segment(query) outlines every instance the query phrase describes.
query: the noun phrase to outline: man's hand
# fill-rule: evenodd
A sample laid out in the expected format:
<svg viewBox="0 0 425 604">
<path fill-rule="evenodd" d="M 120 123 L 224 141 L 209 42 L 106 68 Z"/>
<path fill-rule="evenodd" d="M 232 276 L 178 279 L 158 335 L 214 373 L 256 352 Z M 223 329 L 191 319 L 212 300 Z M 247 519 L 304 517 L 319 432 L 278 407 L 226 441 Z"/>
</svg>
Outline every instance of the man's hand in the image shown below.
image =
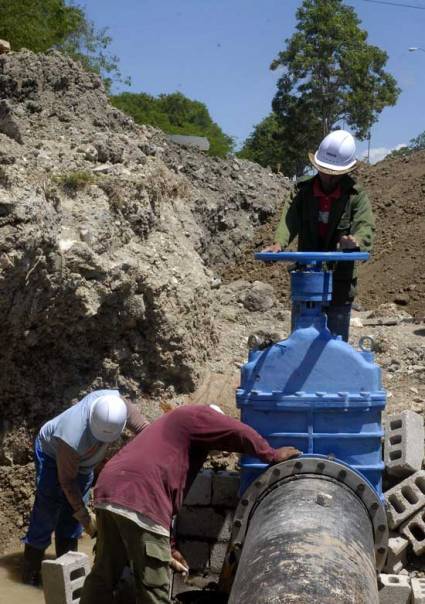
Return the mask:
<svg viewBox="0 0 425 604">
<path fill-rule="evenodd" d="M 95 514 L 86 508 L 82 508 L 82 509 L 74 513 L 73 517 L 79 522 L 81 523 L 85 531 L 91 538 L 95 537 L 97 533 L 96 518 Z"/>
<path fill-rule="evenodd" d="M 339 245 L 340 249 L 352 249 L 359 248 L 359 245 L 356 239 L 351 235 L 342 235 L 339 241 Z"/>
<path fill-rule="evenodd" d="M 89 521 L 85 527 L 84 525 L 84 529 L 87 534 L 92 538 L 96 537 L 97 533 L 97 528 L 96 517 L 94 513 L 93 512 L 89 512 Z"/>
<path fill-rule="evenodd" d="M 275 243 L 261 250 L 263 252 L 268 252 L 277 253 L 282 251 L 282 247 L 280 243 Z"/>
<path fill-rule="evenodd" d="M 189 566 L 187 562 L 182 555 L 178 550 L 174 549 L 172 552 L 172 559 L 170 563 L 170 566 L 173 571 L 187 575 L 189 572 Z"/>
<path fill-rule="evenodd" d="M 283 447 L 276 449 L 276 463 L 282 462 L 294 457 L 297 457 L 303 454 L 302 453 L 301 451 L 291 446 L 288 447 Z"/>
</svg>

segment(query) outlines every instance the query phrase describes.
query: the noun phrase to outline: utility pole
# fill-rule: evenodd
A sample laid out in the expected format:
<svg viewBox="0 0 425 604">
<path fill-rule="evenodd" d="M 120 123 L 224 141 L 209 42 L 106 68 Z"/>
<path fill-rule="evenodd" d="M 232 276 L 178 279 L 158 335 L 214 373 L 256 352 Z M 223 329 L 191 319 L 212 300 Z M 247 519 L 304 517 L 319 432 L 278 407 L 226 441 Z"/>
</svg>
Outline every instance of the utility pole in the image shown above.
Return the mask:
<svg viewBox="0 0 425 604">
<path fill-rule="evenodd" d="M 370 157 L 371 139 L 371 130 L 369 130 L 368 137 L 368 143 L 367 160 L 368 164 L 370 164 Z"/>
</svg>

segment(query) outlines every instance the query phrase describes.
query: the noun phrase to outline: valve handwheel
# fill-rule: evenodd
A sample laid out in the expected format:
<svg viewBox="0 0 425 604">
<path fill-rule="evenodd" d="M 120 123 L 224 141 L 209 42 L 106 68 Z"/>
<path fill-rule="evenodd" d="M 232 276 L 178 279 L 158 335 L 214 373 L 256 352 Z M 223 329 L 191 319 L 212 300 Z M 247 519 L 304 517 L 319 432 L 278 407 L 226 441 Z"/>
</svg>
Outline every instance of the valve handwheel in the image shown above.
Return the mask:
<svg viewBox="0 0 425 604">
<path fill-rule="evenodd" d="M 255 258 L 266 262 L 287 261 L 307 265 L 324 262 L 357 261 L 367 261 L 369 257 L 369 252 L 350 251 L 348 250 L 343 252 L 336 251 L 328 252 L 261 252 L 255 253 Z"/>
</svg>

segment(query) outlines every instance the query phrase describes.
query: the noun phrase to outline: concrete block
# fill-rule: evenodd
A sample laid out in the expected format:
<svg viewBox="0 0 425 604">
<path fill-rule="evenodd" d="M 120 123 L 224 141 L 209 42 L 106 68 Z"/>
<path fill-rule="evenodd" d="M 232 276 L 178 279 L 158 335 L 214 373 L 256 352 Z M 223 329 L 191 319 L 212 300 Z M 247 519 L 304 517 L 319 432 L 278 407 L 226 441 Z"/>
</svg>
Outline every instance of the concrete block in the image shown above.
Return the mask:
<svg viewBox="0 0 425 604">
<path fill-rule="evenodd" d="M 402 575 L 380 574 L 379 579 L 380 586 L 379 593 L 379 600 L 380 604 L 410 604 L 411 592 L 411 586 L 409 577 Z"/>
<path fill-rule="evenodd" d="M 216 541 L 226 541 L 230 539 L 233 519 L 233 512 L 229 510 L 218 511 L 212 508 L 192 507 L 187 506 L 182 508 L 177 518 L 176 525 L 177 536 L 181 538 L 190 538 L 200 540 L 208 539 Z"/>
<path fill-rule="evenodd" d="M 401 536 L 390 537 L 388 544 L 388 553 L 386 562 L 383 571 L 386 574 L 399 574 L 406 564 L 407 553 L 407 549 L 409 542 L 407 539 Z"/>
<path fill-rule="evenodd" d="M 210 564 L 210 548 L 209 543 L 205 541 L 187 540 L 179 540 L 178 546 L 180 550 L 187 562 L 191 571 L 201 571 L 208 569 Z"/>
<path fill-rule="evenodd" d="M 211 572 L 215 573 L 220 574 L 222 569 L 223 564 L 227 550 L 228 544 L 226 543 L 216 543 L 211 545 L 210 556 L 210 566 Z"/>
<path fill-rule="evenodd" d="M 239 502 L 240 477 L 238 472 L 218 472 L 213 475 L 212 482 L 212 506 L 221 506 L 236 509 Z"/>
<path fill-rule="evenodd" d="M 46 604 L 78 604 L 80 598 L 81 590 L 87 575 L 90 571 L 89 559 L 87 555 L 83 553 L 71 551 L 54 560 L 45 560 L 42 564 L 42 578 L 44 594 Z"/>
<path fill-rule="evenodd" d="M 400 533 L 406 537 L 411 543 L 414 553 L 419 556 L 425 553 L 425 509 L 421 509 L 419 512 L 407 520 L 400 528 Z"/>
<path fill-rule="evenodd" d="M 385 497 L 387 504 L 387 511 L 389 527 L 394 529 L 423 507 L 425 504 L 425 471 L 420 470 L 394 487 L 385 492 Z"/>
<path fill-rule="evenodd" d="M 183 505 L 194 506 L 198 505 L 203 506 L 207 506 L 211 504 L 212 488 L 212 481 L 213 473 L 210 469 L 199 473 L 195 479 L 189 491 L 186 496 Z"/>
<path fill-rule="evenodd" d="M 421 469 L 424 456 L 424 425 L 422 416 L 412 411 L 403 411 L 402 413 L 388 417 L 385 432 L 384 452 L 385 464 L 387 471 L 390 475 L 401 477 L 405 477 Z"/>
<path fill-rule="evenodd" d="M 412 591 L 412 595 L 411 604 L 425 604 L 425 578 L 412 578 L 411 581 Z"/>
</svg>

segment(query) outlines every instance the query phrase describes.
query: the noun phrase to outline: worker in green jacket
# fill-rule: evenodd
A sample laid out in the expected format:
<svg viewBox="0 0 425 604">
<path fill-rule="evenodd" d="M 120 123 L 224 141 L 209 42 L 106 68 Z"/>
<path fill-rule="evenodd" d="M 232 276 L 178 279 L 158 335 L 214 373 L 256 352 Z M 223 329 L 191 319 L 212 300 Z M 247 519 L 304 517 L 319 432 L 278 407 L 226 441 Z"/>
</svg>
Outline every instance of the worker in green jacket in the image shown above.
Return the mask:
<svg viewBox="0 0 425 604">
<path fill-rule="evenodd" d="M 351 134 L 343 130 L 338 130 L 330 133 L 324 138 L 315 154 L 309 154 L 311 164 L 319 171 L 316 175 L 301 178 L 296 185 L 294 193 L 284 208 L 276 233 L 274 243 L 263 251 L 279 252 L 283 250 L 298 236 L 298 251 L 321 251 L 350 250 L 371 251 L 374 231 L 374 220 L 371 205 L 367 195 L 357 183 L 351 174 L 357 165 L 355 143 Z M 331 303 L 326 309 L 330 331 L 348 341 L 351 307 L 355 296 L 357 279 L 353 262 L 336 263 L 333 275 L 333 295 Z"/>
</svg>

